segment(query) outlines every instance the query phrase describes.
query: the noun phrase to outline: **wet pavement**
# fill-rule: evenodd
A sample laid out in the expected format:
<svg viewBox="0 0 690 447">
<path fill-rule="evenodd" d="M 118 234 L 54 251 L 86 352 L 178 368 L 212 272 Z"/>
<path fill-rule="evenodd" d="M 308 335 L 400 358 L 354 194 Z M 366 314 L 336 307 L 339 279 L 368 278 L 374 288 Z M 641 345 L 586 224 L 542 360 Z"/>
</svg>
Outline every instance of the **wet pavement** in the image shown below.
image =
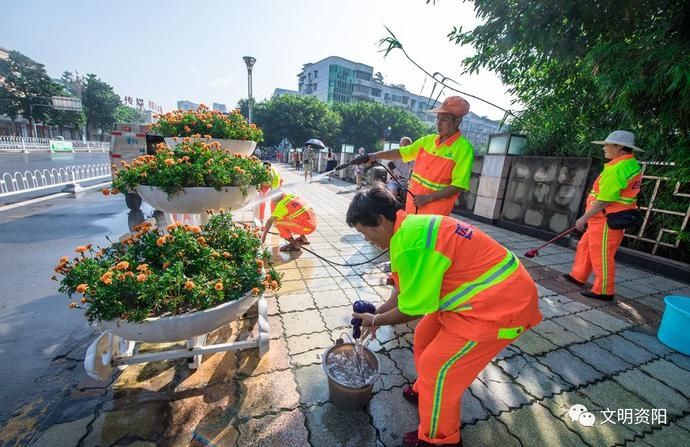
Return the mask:
<svg viewBox="0 0 690 447">
<path fill-rule="evenodd" d="M 382 261 L 358 267 L 332 267 L 307 252 L 292 257 L 274 250 L 274 257 L 285 277 L 279 295 L 268 297 L 271 349 L 262 359 L 256 349 L 206 355 L 198 371 L 190 370 L 184 360 L 154 362 L 129 366 L 106 384 L 87 379 L 82 364 L 84 353 L 94 334 L 77 311 L 70 312 L 49 278 L 55 259 L 79 243 L 102 240 L 105 233 L 116 237 L 127 231 L 127 211 L 123 203 L 90 193 L 79 199 L 63 199 L 11 211 L 13 216 L 0 215 L 0 248 L 16 254 L 4 257 L 0 328 L 2 353 L 14 355 L 2 365 L 2 384 L 3 413 L 0 445 L 68 446 L 153 445 L 187 446 L 397 446 L 404 433 L 417 428 L 417 409 L 401 397 L 402 388 L 416 378 L 412 357 L 413 325 L 381 328 L 369 347 L 377 352 L 382 374 L 369 405 L 358 411 L 341 411 L 329 399 L 327 382 L 321 364 L 323 354 L 349 326 L 351 304 L 359 298 L 382 303 L 390 294 Z M 660 343 L 655 336 L 663 309 L 663 296 L 672 294 L 690 296 L 689 285 L 623 265 L 616 270 L 618 296 L 613 303 L 598 302 L 579 296 L 577 287 L 560 278 L 574 258 L 572 250 L 551 245 L 532 260 L 520 258 L 539 285 L 541 307 L 545 321 L 498 355 L 478 377 L 464 396 L 462 434 L 465 446 L 690 446 L 690 357 L 675 352 Z M 335 263 L 358 263 L 380 254 L 343 221 L 354 186 L 340 181 L 306 184 L 291 170 L 283 167 L 285 181 L 314 208 L 319 218 L 318 232 L 310 237 L 311 249 Z M 211 334 L 211 341 L 240 341 L 258 333 L 255 308 L 241 319 Z M 470 221 L 520 256 L 542 241 L 503 229 Z M 24 360 L 28 374 L 15 374 L 25 350 L 33 355 Z M 162 345 L 142 345 L 140 352 L 160 350 Z M 586 408 L 592 416 L 580 417 L 576 403 Z M 73 228 L 63 221 L 67 212 Z M 25 279 L 30 271 L 36 280 Z"/>
</svg>

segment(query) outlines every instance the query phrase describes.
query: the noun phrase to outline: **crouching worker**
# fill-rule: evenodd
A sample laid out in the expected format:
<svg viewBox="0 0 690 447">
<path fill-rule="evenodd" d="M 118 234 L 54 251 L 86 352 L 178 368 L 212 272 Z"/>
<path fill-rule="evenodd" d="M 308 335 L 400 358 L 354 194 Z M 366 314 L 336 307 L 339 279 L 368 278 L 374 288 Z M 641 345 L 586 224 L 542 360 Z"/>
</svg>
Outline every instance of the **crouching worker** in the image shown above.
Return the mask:
<svg viewBox="0 0 690 447">
<path fill-rule="evenodd" d="M 501 351 L 542 319 L 538 306 L 538 293 L 535 283 L 514 254 L 479 230 L 461 221 L 447 216 L 406 214 L 386 188 L 378 186 L 356 194 L 347 211 L 347 223 L 380 249 L 390 249 L 391 269 L 395 285 L 391 297 L 373 313 L 353 313 L 373 335 L 377 326 L 400 324 L 420 319 L 414 333 L 414 361 L 418 377 L 414 385 L 403 390 L 403 397 L 418 404 L 419 428 L 404 435 L 402 446 L 461 445 L 461 400 L 464 392 L 485 366 Z"/>
<path fill-rule="evenodd" d="M 299 251 L 301 245 L 308 245 L 309 243 L 305 236 L 314 232 L 316 228 L 317 222 L 316 216 L 309 206 L 294 194 L 284 193 L 276 197 L 271 200 L 271 207 L 272 213 L 265 226 L 261 241 L 264 242 L 269 231 L 274 223 L 279 232 L 280 238 L 286 239 L 288 243 L 279 249 L 282 251 Z"/>
</svg>

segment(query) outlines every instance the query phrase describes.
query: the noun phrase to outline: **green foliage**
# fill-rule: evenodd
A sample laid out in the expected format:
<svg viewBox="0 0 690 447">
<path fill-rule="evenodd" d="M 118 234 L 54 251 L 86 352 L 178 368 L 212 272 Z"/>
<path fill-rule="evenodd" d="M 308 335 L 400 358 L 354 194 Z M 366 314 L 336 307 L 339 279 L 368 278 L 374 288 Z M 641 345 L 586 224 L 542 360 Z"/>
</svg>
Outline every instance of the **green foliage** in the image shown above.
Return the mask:
<svg viewBox="0 0 690 447">
<path fill-rule="evenodd" d="M 460 45 L 473 45 L 477 54 L 462 61 L 466 72 L 475 73 L 484 68 L 496 71 L 524 109 L 510 126 L 529 134 L 529 153 L 548 155 L 586 155 L 595 150 L 589 141 L 603 138 L 614 129 L 627 129 L 635 132 L 638 145 L 646 149 L 645 158 L 667 161 L 678 160 L 690 145 L 690 70 L 690 3 L 682 0 L 564 1 L 551 2 L 474 0 L 475 10 L 484 23 L 469 32 L 455 27 L 448 37 Z"/>
<path fill-rule="evenodd" d="M 207 135 L 213 138 L 257 141 L 258 144 L 263 141 L 263 132 L 254 124 L 249 124 L 237 109 L 226 115 L 221 112 L 209 110 L 206 106 L 202 105 L 196 110 L 183 111 L 178 110 L 160 115 L 157 122 L 152 127 L 152 131 L 165 137 L 180 137 L 198 135 Z"/>
<path fill-rule="evenodd" d="M 116 170 L 113 185 L 116 193 L 130 191 L 141 185 L 156 186 L 172 196 L 186 187 L 212 187 L 219 191 L 222 187 L 236 186 L 245 194 L 250 187 L 258 187 L 271 181 L 270 173 L 257 158 L 240 156 L 219 149 L 219 142 L 192 141 L 185 137 L 183 142 L 172 148 L 164 144 L 159 144 L 155 155 L 143 155 L 129 163 L 123 162 L 123 170 Z"/>
<path fill-rule="evenodd" d="M 129 124 L 146 124 L 146 120 L 145 116 L 143 112 L 127 105 L 121 104 L 116 109 L 114 113 L 114 118 L 116 123 Z"/>
<path fill-rule="evenodd" d="M 414 140 L 426 134 L 429 128 L 419 118 L 400 108 L 387 106 L 373 102 L 355 102 L 353 103 L 338 103 L 333 105 L 333 110 L 341 116 L 342 120 L 340 139 L 342 143 L 352 144 L 356 147 L 363 147 L 369 151 L 379 150 L 386 128 L 391 127 L 389 140 L 396 141 L 406 135 Z"/>
<path fill-rule="evenodd" d="M 270 252 L 261 249 L 261 243 L 256 230 L 233 222 L 229 213 L 212 217 L 206 226 L 202 228 L 178 224 L 169 225 L 165 234 L 146 223 L 139 226 L 129 239 L 97 251 L 89 245 L 75 248 L 78 256 L 71 260 L 65 255 L 54 270 L 61 275 L 59 291 L 68 295 L 81 294 L 81 306 L 73 301 L 70 307 L 83 307 L 89 321 L 105 321 L 119 319 L 136 322 L 152 317 L 175 315 L 212 308 L 223 303 L 236 300 L 248 293 L 261 294 L 267 289 L 276 290 L 280 287 L 280 274 L 269 265 Z"/>
<path fill-rule="evenodd" d="M 61 91 L 61 87 L 50 79 L 43 64 L 39 64 L 28 57 L 17 51 L 10 51 L 8 59 L 0 59 L 0 77 L 5 79 L 0 85 L 0 111 L 15 120 L 20 114 L 31 121 L 47 121 L 52 108 L 36 104 L 47 105 L 50 97 L 57 94 Z M 32 111 L 31 103 L 34 107 Z"/>
<path fill-rule="evenodd" d="M 91 129 L 99 129 L 103 131 L 110 131 L 113 127 L 115 120 L 114 114 L 121 102 L 119 96 L 114 93 L 112 86 L 99 79 L 95 74 L 88 74 L 85 79 L 85 85 L 82 94 L 82 103 L 86 118 L 88 139 L 91 139 Z"/>
<path fill-rule="evenodd" d="M 256 104 L 253 109 L 254 120 L 264 131 L 265 145 L 270 146 L 276 146 L 286 137 L 294 147 L 301 147 L 309 138 L 318 138 L 330 145 L 336 139 L 342 118 L 324 103 L 314 97 L 306 96 L 280 95 Z"/>
</svg>

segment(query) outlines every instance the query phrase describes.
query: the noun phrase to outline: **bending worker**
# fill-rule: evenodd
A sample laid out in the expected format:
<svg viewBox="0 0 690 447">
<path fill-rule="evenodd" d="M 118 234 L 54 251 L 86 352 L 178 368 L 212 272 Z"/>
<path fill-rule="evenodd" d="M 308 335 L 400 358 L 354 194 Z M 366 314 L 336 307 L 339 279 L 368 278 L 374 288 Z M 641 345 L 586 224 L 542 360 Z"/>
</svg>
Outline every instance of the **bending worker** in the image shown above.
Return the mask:
<svg viewBox="0 0 690 447">
<path fill-rule="evenodd" d="M 414 385 L 403 390 L 403 397 L 419 404 L 419 430 L 405 434 L 403 446 L 460 445 L 461 401 L 464 392 L 490 360 L 527 330 L 541 322 L 536 285 L 516 256 L 481 231 L 454 218 L 436 215 L 411 215 L 399 209 L 400 205 L 384 187 L 378 186 L 356 194 L 347 212 L 347 223 L 363 235 L 366 240 L 382 249 L 390 249 L 391 267 L 395 284 L 391 297 L 372 314 L 352 314 L 361 319 L 363 327 L 371 327 L 372 338 L 377 326 L 401 324 L 422 318 L 414 332 L 414 362 L 418 377 Z"/>
<path fill-rule="evenodd" d="M 404 147 L 397 149 L 365 155 L 358 157 L 360 163 L 384 159 L 390 160 L 401 159 L 405 162 L 415 161 L 414 170 L 409 182 L 411 195 L 406 199 L 406 212 L 418 214 L 435 214 L 446 215 L 450 214 L 461 191 L 470 189 L 470 179 L 474 156 L 472 144 L 459 132 L 462 119 L 469 111 L 470 105 L 463 97 L 451 96 L 446 99 L 441 106 L 429 111 L 437 114 L 436 122 L 438 134 L 427 135 Z"/>
<path fill-rule="evenodd" d="M 280 248 L 281 251 L 300 251 L 300 246 L 310 244 L 305 236 L 314 232 L 317 224 L 317 217 L 309 206 L 294 194 L 285 193 L 277 196 L 271 200 L 271 204 L 272 214 L 266 224 L 261 238 L 263 244 L 269 231 L 274 223 L 279 232 L 280 237 L 287 240 L 287 244 Z M 295 235 L 299 235 L 295 239 Z"/>
<path fill-rule="evenodd" d="M 574 263 L 570 273 L 563 276 L 570 281 L 582 286 L 593 271 L 595 280 L 591 290 L 584 290 L 580 292 L 583 296 L 609 301 L 613 300 L 615 293 L 615 254 L 623 238 L 625 229 L 610 229 L 607 223 L 607 214 L 636 209 L 636 199 L 641 187 L 641 168 L 632 151 L 644 151 L 635 146 L 634 133 L 618 130 L 613 132 L 603 141 L 595 141 L 591 143 L 603 145 L 604 156 L 609 161 L 595 181 L 587 200 L 585 213 L 577 220 L 575 225 L 578 230 L 585 231 L 577 246 Z"/>
</svg>

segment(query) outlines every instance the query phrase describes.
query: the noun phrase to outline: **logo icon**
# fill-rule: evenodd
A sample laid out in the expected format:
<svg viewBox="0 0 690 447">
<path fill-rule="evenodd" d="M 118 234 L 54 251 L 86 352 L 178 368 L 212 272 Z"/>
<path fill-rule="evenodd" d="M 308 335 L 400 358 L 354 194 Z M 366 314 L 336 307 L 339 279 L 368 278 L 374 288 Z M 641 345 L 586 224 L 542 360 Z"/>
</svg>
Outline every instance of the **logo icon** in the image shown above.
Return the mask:
<svg viewBox="0 0 690 447">
<path fill-rule="evenodd" d="M 596 419 L 595 415 L 589 411 L 584 405 L 580 404 L 574 404 L 569 408 L 568 414 L 572 422 L 578 421 L 582 426 L 591 427 L 595 425 Z"/>
</svg>

